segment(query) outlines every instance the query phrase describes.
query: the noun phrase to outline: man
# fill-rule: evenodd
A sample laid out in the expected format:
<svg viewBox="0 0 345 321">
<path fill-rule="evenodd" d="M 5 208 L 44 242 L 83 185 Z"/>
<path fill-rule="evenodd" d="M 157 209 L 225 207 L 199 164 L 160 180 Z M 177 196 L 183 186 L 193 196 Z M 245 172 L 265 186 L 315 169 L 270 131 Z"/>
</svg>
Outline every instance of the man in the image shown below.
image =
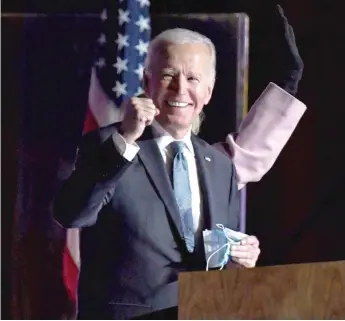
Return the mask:
<svg viewBox="0 0 345 321">
<path fill-rule="evenodd" d="M 270 83 L 251 108 L 239 127 L 238 132 L 233 134 L 228 134 L 224 142 L 215 144 L 217 148 L 233 159 L 236 170 L 238 184 L 240 189 L 248 183 L 259 181 L 271 168 L 292 134 L 306 110 L 306 105 L 294 97 L 297 91 L 299 82 L 303 72 L 303 62 L 299 54 L 293 31 L 286 18 L 281 7 L 277 5 L 273 21 L 274 32 L 280 36 L 280 48 L 274 47 L 274 52 L 270 52 L 270 56 L 276 56 L 280 70 L 278 76 L 273 76 Z M 100 126 L 104 127 L 115 121 L 123 118 L 123 109 L 120 117 L 113 103 L 104 93 L 93 70 L 91 78 L 90 90 L 91 96 L 102 97 L 101 104 L 97 100 L 98 108 L 106 111 L 107 119 L 98 120 Z M 193 124 L 193 133 L 198 134 L 202 120 L 198 117 Z M 225 105 L 224 108 L 232 108 Z"/>
<path fill-rule="evenodd" d="M 54 204 L 54 217 L 66 228 L 81 228 L 81 266 L 78 299 L 79 318 L 86 319 L 132 318 L 177 306 L 177 276 L 180 271 L 206 269 L 202 233 L 205 228 L 216 229 L 216 223 L 235 230 L 239 228 L 239 201 L 235 171 L 231 159 L 191 133 L 192 124 L 211 97 L 215 79 L 215 50 L 211 40 L 197 33 L 183 29 L 172 29 L 164 32 L 151 42 L 144 77 L 144 85 L 147 98 L 133 98 L 127 103 L 124 119 L 121 123 L 108 126 L 86 136 L 80 148 L 75 170 L 61 188 Z M 231 249 L 232 260 L 246 267 L 254 267 L 260 251 L 258 239 L 249 235 L 241 244 Z M 163 319 L 177 315 L 159 314 Z"/>
<path fill-rule="evenodd" d="M 162 73 L 153 72 L 148 59 L 145 72 L 146 95 L 152 99 L 133 98 L 128 104 L 125 120 L 115 130 L 114 125 L 87 136 L 81 149 L 77 168 L 58 196 L 55 205 L 55 217 L 66 227 L 84 227 L 81 249 L 82 253 L 82 264 L 79 295 L 79 318 L 128 318 L 176 305 L 176 274 L 183 269 L 201 269 L 204 264 L 198 243 L 192 256 L 185 251 L 185 243 L 181 242 L 183 235 L 172 190 L 160 159 L 164 160 L 170 173 L 169 151 L 165 150 L 166 136 L 182 137 L 187 124 L 201 109 L 202 102 L 207 103 L 212 91 L 214 76 L 212 68 L 205 72 L 211 76 L 211 85 L 203 86 L 204 90 L 198 90 L 200 82 L 206 83 L 197 77 L 204 72 L 183 77 L 175 70 L 167 70 L 162 79 Z M 228 135 L 227 141 L 238 175 L 240 188 L 249 181 L 259 180 L 270 168 L 291 134 L 305 110 L 305 106 L 290 95 L 295 93 L 300 76 L 282 86 L 287 92 L 271 83 L 251 109 L 236 136 Z M 202 228 L 213 227 L 214 219 L 219 219 L 215 214 L 214 195 L 220 198 L 219 189 L 233 188 L 234 180 L 233 174 L 225 177 L 230 181 L 226 184 L 219 179 L 220 184 L 212 185 L 202 164 L 199 141 L 192 135 L 193 143 L 186 147 L 187 163 L 191 165 L 190 181 L 192 189 L 192 204 L 193 218 L 198 218 L 195 208 L 204 205 L 199 212 L 200 220 L 194 219 L 197 240 Z M 232 249 L 233 260 L 247 267 L 254 267 L 259 251 L 257 238 L 250 237 L 237 249 Z M 173 62 L 188 60 L 188 67 L 194 59 L 182 59 L 185 55 L 195 57 L 195 51 L 202 53 L 202 49 L 187 42 L 182 50 L 170 34 L 170 51 L 158 46 L 159 51 L 167 61 L 170 56 Z M 171 260 L 171 254 L 175 258 L 165 265 L 170 269 L 155 269 L 157 274 L 166 276 L 166 283 L 156 293 L 146 274 L 155 261 Z M 190 102 L 160 99 L 166 82 L 170 83 L 175 96 L 187 85 Z M 300 59 L 291 29 L 290 34 L 285 33 L 286 41 L 294 59 Z M 207 147 L 208 155 L 203 158 L 218 168 L 216 176 L 225 168 L 215 165 L 221 158 Z M 152 212 L 151 203 L 161 202 L 163 215 L 147 217 L 147 212 Z M 120 249 L 121 241 L 128 245 L 130 240 L 140 248 L 133 256 L 133 246 Z M 155 156 L 158 166 L 151 166 L 152 156 L 148 158 L 144 148 L 148 148 Z M 195 157 L 201 168 L 198 174 L 191 159 L 196 148 Z M 200 181 L 205 184 L 201 193 L 194 193 Z M 285 30 L 291 28 L 280 10 Z M 126 282 L 122 283 L 127 276 L 134 283 L 126 288 Z M 144 264 L 139 254 L 139 250 L 148 257 Z M 233 167 L 229 161 L 223 174 Z M 161 149 L 153 148 L 152 137 Z M 128 211 L 131 215 L 115 215 L 119 209 L 122 214 Z M 158 314 L 157 318 L 168 318 L 168 314 Z M 109 250 L 115 243 L 114 256 Z M 236 228 L 233 220 L 227 227 Z M 229 216 L 237 210 L 230 207 Z M 298 66 L 297 71 L 301 74 L 303 66 Z M 150 56 L 157 65 L 156 55 Z M 128 271 L 121 270 L 121 265 L 126 266 Z M 156 53 L 151 43 L 151 54 Z M 142 184 L 143 176 L 147 182 Z M 148 232 L 147 226 L 153 227 Z"/>
</svg>

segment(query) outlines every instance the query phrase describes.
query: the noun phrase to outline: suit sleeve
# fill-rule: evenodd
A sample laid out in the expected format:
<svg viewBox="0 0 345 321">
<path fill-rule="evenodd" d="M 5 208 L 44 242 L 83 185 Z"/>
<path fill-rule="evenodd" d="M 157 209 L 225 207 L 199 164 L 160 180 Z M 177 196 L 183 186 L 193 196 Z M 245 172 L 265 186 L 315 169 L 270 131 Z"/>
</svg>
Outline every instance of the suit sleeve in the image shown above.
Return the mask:
<svg viewBox="0 0 345 321">
<path fill-rule="evenodd" d="M 270 83 L 254 104 L 241 124 L 238 133 L 227 135 L 226 144 L 218 143 L 214 146 L 222 151 L 227 155 L 231 157 L 236 168 L 238 184 L 238 188 L 240 189 L 250 182 L 259 181 L 271 168 L 292 134 L 305 111 L 307 107 L 303 103 L 273 83 Z"/>
<path fill-rule="evenodd" d="M 54 201 L 53 207 L 53 214 L 56 221 L 66 228 L 80 228 L 93 225 L 97 220 L 98 214 L 104 205 L 108 203 L 112 197 L 117 181 L 132 162 L 123 157 L 115 145 L 112 133 L 106 134 L 100 130 L 96 131 L 86 135 L 80 145 L 74 169 L 69 177 L 62 183 Z"/>
</svg>

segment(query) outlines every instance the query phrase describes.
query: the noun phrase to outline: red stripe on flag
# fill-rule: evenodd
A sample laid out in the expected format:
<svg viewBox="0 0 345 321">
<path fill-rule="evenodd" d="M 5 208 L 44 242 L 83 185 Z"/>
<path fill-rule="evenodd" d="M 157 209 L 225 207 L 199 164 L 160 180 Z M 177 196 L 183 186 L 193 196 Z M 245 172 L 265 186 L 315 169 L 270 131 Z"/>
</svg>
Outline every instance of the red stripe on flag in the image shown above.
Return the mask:
<svg viewBox="0 0 345 321">
<path fill-rule="evenodd" d="M 63 278 L 66 289 L 69 299 L 75 307 L 75 313 L 77 313 L 77 299 L 78 287 L 79 269 L 74 260 L 71 254 L 71 250 L 75 247 L 79 247 L 79 242 L 75 243 L 76 242 L 68 238 L 64 249 L 63 256 Z M 88 106 L 87 110 L 83 128 L 83 135 L 91 131 L 96 130 L 99 126 L 89 107 Z M 69 244 L 72 242 L 74 244 Z M 69 231 L 66 232 L 69 233 Z"/>
<path fill-rule="evenodd" d="M 72 257 L 69 251 L 69 250 L 68 246 L 65 246 L 63 256 L 63 277 L 64 281 L 68 294 L 69 298 L 72 302 L 76 302 L 77 300 L 77 290 L 78 280 L 79 270 Z"/>
<path fill-rule="evenodd" d="M 96 120 L 91 111 L 89 107 L 88 106 L 84 123 L 83 131 L 83 135 L 91 131 L 95 130 L 99 127 Z"/>
<path fill-rule="evenodd" d="M 77 244 L 69 244 L 69 239 L 67 238 L 66 244 L 64 248 L 63 257 L 63 278 L 66 289 L 68 294 L 69 300 L 73 303 L 76 308 L 77 304 L 77 293 L 78 285 L 79 269 L 74 260 L 71 254 L 70 250 L 74 247 L 79 247 L 79 243 Z M 98 125 L 89 107 L 88 106 L 87 110 L 83 128 L 83 135 L 89 132 L 98 128 Z"/>
</svg>

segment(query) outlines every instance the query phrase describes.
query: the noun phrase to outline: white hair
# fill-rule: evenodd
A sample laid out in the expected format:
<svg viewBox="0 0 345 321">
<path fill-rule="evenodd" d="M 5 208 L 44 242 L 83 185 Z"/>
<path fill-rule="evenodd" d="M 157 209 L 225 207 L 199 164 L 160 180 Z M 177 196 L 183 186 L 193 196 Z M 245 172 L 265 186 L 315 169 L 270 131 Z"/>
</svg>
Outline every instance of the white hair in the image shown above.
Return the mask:
<svg viewBox="0 0 345 321">
<path fill-rule="evenodd" d="M 214 84 L 216 75 L 216 50 L 214 45 L 212 41 L 207 37 L 197 32 L 188 29 L 178 28 L 168 29 L 162 32 L 152 39 L 149 46 L 144 66 L 145 71 L 150 75 L 154 61 L 154 55 L 156 50 L 160 47 L 165 44 L 203 44 L 207 46 L 210 50 L 210 61 L 211 73 L 210 77 L 213 85 Z"/>
<path fill-rule="evenodd" d="M 193 120 L 192 125 L 192 133 L 196 135 L 199 134 L 201 127 L 202 124 L 205 118 L 206 117 L 204 112 L 202 110 L 198 116 Z"/>
</svg>

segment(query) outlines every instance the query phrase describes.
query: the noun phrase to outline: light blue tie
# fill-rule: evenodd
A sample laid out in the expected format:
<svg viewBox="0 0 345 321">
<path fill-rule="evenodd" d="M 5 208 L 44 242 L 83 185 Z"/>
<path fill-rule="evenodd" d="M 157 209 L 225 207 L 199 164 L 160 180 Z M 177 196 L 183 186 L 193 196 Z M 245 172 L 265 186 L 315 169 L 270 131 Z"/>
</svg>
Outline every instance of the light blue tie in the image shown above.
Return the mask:
<svg viewBox="0 0 345 321">
<path fill-rule="evenodd" d="M 185 146 L 185 143 L 180 141 L 176 141 L 170 144 L 173 154 L 172 179 L 173 188 L 178 207 L 179 208 L 182 225 L 183 235 L 187 248 L 189 252 L 193 252 L 195 243 L 194 236 L 193 220 L 192 211 L 191 193 L 188 170 L 188 166 L 187 161 L 182 152 Z"/>
</svg>

